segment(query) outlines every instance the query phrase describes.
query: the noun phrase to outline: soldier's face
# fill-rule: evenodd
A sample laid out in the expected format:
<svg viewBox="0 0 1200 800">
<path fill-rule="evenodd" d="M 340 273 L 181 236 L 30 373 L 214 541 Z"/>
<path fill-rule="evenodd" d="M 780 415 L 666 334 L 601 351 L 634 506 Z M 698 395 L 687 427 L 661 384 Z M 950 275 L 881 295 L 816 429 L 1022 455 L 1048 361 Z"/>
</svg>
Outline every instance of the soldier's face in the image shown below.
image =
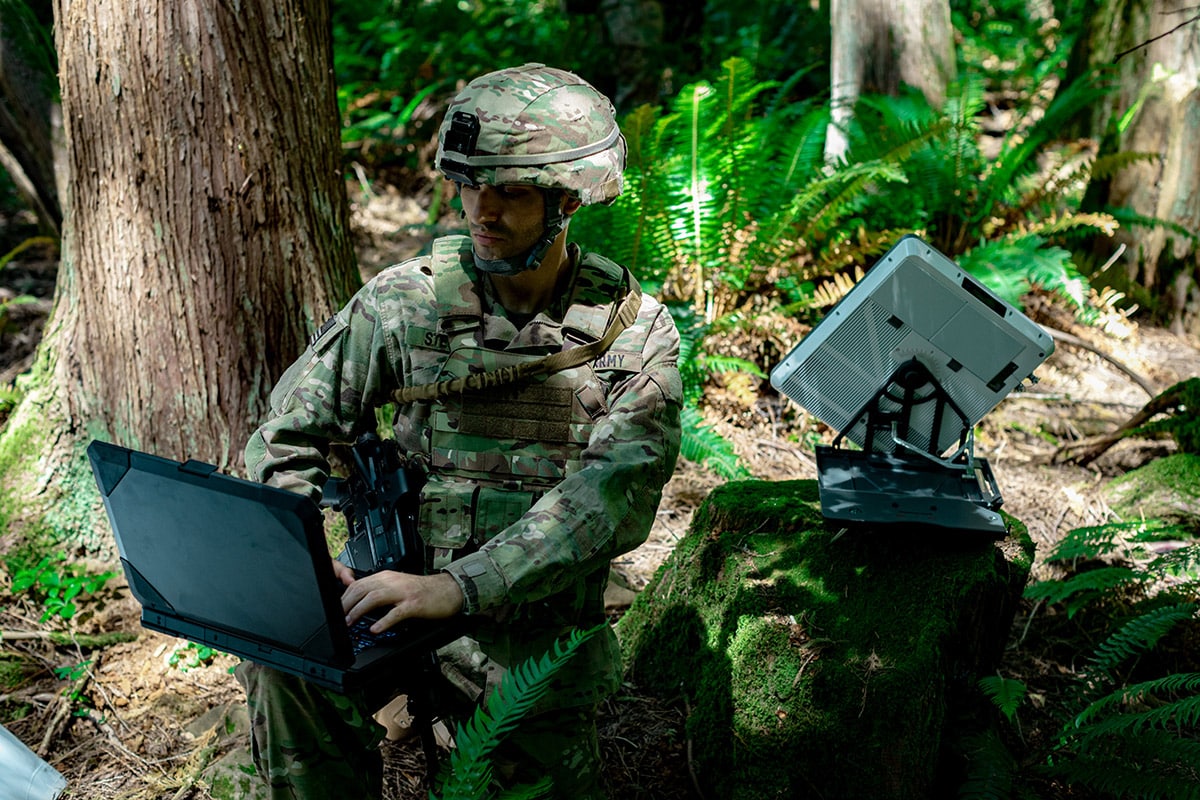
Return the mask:
<svg viewBox="0 0 1200 800">
<path fill-rule="evenodd" d="M 532 248 L 543 231 L 545 212 L 543 196 L 540 189 L 523 185 L 509 185 L 493 186 L 484 184 L 475 189 L 464 185 L 459 189 L 476 255 L 485 260 L 504 259 L 520 255 Z"/>
</svg>

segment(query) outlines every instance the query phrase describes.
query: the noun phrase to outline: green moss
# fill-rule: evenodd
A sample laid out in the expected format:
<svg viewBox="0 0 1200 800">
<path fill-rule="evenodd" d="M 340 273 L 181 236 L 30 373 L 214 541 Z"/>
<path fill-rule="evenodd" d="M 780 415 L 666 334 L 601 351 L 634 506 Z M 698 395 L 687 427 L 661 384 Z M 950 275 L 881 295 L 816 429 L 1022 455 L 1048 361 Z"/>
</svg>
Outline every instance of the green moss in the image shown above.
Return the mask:
<svg viewBox="0 0 1200 800">
<path fill-rule="evenodd" d="M 209 796 L 214 800 L 265 800 L 267 792 L 264 782 L 258 778 L 250 757 L 250 749 L 247 743 L 239 739 L 231 739 L 225 742 L 233 748 L 221 758 L 203 771 L 203 779 L 209 786 Z"/>
<path fill-rule="evenodd" d="M 214 779 L 211 786 L 211 797 L 215 800 L 242 800 L 253 796 L 258 783 L 257 779 L 246 775 L 238 776 L 226 772 Z"/>
<path fill-rule="evenodd" d="M 1141 467 L 1113 480 L 1109 485 L 1116 487 L 1132 484 L 1143 486 L 1148 483 L 1153 484 L 1188 497 L 1200 497 L 1200 455 L 1185 453 L 1180 453 L 1153 460 Z"/>
<path fill-rule="evenodd" d="M 21 535 L 5 540 L 9 550 L 4 554 L 12 569 L 33 565 L 53 545 L 53 537 L 39 519 L 30 516 L 28 495 L 30 487 L 36 485 L 36 475 L 31 454 L 40 452 L 46 433 L 42 428 L 41 420 L 35 413 L 11 417 L 0 435 L 0 530 L 15 533 L 19 531 Z"/>
<path fill-rule="evenodd" d="M 1106 500 L 1117 515 L 1124 519 L 1154 518 L 1185 525 L 1200 531 L 1200 454 L 1178 453 L 1167 457 L 1154 460 L 1111 481 L 1104 490 Z"/>
<path fill-rule="evenodd" d="M 48 382 L 53 362 L 40 350 L 41 355 L 30 372 L 21 377 L 23 397 L 15 412 L 0 430 L 0 529 L 11 533 L 3 542 L 5 560 L 13 569 L 31 565 L 47 554 L 79 545 L 91 553 L 108 554 L 112 546 L 99 495 L 86 458 L 86 446 L 94 436 L 104 435 L 98 421 L 90 421 L 82 432 L 66 433 L 70 425 L 56 417 L 53 387 Z"/>
<path fill-rule="evenodd" d="M 1200 378 L 1193 377 L 1173 385 L 1156 396 L 1153 402 L 1158 403 L 1170 399 L 1165 405 L 1166 416 L 1151 421 L 1134 431 L 1133 435 L 1152 435 L 1165 433 L 1174 438 L 1182 453 L 1200 454 L 1200 415 L 1195 414 L 1195 409 L 1200 407 Z"/>
<path fill-rule="evenodd" d="M 818 785 L 827 796 L 852 796 L 863 787 L 887 785 L 889 764 L 924 765 L 925 773 L 907 776 L 915 785 L 928 786 L 937 758 L 937 731 L 946 715 L 946 675 L 957 675 L 1000 657 L 1012 608 L 998 614 L 994 625 L 979 625 L 970 617 L 995 595 L 1018 598 L 1032 560 L 1033 544 L 1019 524 L 1004 543 L 1009 557 L 993 542 L 970 534 L 925 528 L 906 531 L 856 531 L 837 537 L 823 524 L 815 481 L 775 483 L 748 481 L 717 488 L 696 513 L 692 528 L 622 620 L 619 629 L 632 681 L 667 696 L 685 694 L 693 711 L 687 726 L 704 780 L 722 797 L 807 796 Z M 904 786 L 891 786 L 892 797 L 912 796 Z M 978 630 L 977 640 L 962 641 L 963 630 Z"/>
</svg>

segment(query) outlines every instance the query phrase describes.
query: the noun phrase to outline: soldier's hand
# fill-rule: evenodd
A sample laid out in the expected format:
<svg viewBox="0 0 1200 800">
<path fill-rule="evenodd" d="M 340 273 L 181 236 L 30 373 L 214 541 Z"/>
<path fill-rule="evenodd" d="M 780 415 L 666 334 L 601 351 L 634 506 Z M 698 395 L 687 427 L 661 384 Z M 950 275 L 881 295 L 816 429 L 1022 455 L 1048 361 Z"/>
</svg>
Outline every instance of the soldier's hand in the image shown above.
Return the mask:
<svg viewBox="0 0 1200 800">
<path fill-rule="evenodd" d="M 464 597 L 456 582 L 449 574 L 416 575 L 391 571 L 380 571 L 349 584 L 342 597 L 342 604 L 348 626 L 375 609 L 388 608 L 387 612 L 370 627 L 373 632 L 382 632 L 403 619 L 416 618 L 438 619 L 450 617 L 462 610 Z"/>
<path fill-rule="evenodd" d="M 355 575 L 353 569 L 333 557 L 332 562 L 335 575 L 342 584 L 349 587 L 355 580 Z"/>
</svg>

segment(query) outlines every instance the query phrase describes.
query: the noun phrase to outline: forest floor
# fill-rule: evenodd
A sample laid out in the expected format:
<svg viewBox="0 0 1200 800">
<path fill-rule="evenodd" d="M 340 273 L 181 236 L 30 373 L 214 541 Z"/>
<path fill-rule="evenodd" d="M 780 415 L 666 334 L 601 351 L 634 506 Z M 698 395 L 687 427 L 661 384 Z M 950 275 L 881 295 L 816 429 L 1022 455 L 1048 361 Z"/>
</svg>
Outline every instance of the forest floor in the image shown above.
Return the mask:
<svg viewBox="0 0 1200 800">
<path fill-rule="evenodd" d="M 248 741 L 242 693 L 230 672 L 235 659 L 219 654 L 209 657 L 187 643 L 139 628 L 137 607 L 119 574 L 94 595 L 81 598 L 81 610 L 72 620 L 42 619 L 47 606 L 27 593 L 11 595 L 1 570 L 0 721 L 65 775 L 70 783 L 65 797 L 91 800 L 165 798 L 188 800 L 210 797 L 213 775 L 244 776 Z M 1066 531 L 1113 518 L 1099 491 L 1106 479 L 1171 451 L 1170 443 L 1133 440 L 1121 443 L 1086 468 L 1052 461 L 1059 442 L 1115 429 L 1151 399 L 1146 391 L 1110 361 L 1081 346 L 1063 344 L 1038 371 L 1040 383 L 1007 399 L 981 424 L 976 449 L 992 463 L 1009 512 L 1027 525 L 1039 549 L 1034 578 L 1046 574 L 1042 558 Z M 610 793 L 613 798 L 703 798 L 692 779 L 684 707 L 631 686 L 601 707 L 600 728 Z M 748 406 L 738 392 L 717 387 L 708 396 L 707 418 L 734 446 L 756 479 L 775 480 L 816 477 L 811 447 L 799 443 L 830 434 L 817 426 L 810 429 L 798 409 L 764 386 Z M 1076 669 L 1063 654 L 1079 653 L 1082 647 L 1062 647 L 1063 628 L 1033 606 L 1023 605 L 1013 626 L 1003 673 L 1026 682 L 1033 696 L 1047 698 L 1023 719 L 1022 736 L 1031 745 L 1053 734 L 1053 693 Z M 620 587 L 609 594 L 614 617 L 648 581 L 686 533 L 694 510 L 722 479 L 683 460 L 669 484 L 648 542 L 614 564 Z M 0 389 L 28 366 L 55 279 L 53 259 L 30 257 L 0 271 Z M 1156 392 L 1200 372 L 1200 346 L 1166 331 L 1129 324 L 1117 336 L 1077 328 L 1058 320 L 1063 327 L 1143 378 Z M 418 242 L 392 234 L 399 223 L 382 213 L 359 215 L 364 273 L 415 252 Z M 423 758 L 415 740 L 386 743 L 386 798 L 425 798 L 421 785 Z M 103 645 L 86 637 L 107 635 L 125 639 Z M 10 303 L 13 297 L 35 298 L 32 302 Z"/>
</svg>

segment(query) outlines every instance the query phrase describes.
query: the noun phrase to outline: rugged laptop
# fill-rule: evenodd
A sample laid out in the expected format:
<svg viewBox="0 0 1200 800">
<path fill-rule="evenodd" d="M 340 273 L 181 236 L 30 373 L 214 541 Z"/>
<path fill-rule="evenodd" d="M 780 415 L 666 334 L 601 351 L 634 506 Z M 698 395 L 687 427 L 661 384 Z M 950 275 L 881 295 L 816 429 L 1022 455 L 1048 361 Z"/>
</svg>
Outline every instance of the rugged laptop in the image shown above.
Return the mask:
<svg viewBox="0 0 1200 800">
<path fill-rule="evenodd" d="M 131 591 L 143 607 L 142 624 L 147 628 L 189 640 L 302 677 L 314 683 L 343 692 L 370 687 L 377 677 L 393 684 L 407 672 L 414 675 L 432 663 L 429 651 L 461 635 L 448 621 L 407 620 L 380 635 L 370 634 L 363 622 L 348 630 L 339 600 L 343 588 L 334 574 L 324 535 L 322 514 L 310 500 L 297 494 L 219 473 L 214 466 L 196 461 L 182 463 L 94 440 L 87 453 L 110 520 Z"/>
</svg>

